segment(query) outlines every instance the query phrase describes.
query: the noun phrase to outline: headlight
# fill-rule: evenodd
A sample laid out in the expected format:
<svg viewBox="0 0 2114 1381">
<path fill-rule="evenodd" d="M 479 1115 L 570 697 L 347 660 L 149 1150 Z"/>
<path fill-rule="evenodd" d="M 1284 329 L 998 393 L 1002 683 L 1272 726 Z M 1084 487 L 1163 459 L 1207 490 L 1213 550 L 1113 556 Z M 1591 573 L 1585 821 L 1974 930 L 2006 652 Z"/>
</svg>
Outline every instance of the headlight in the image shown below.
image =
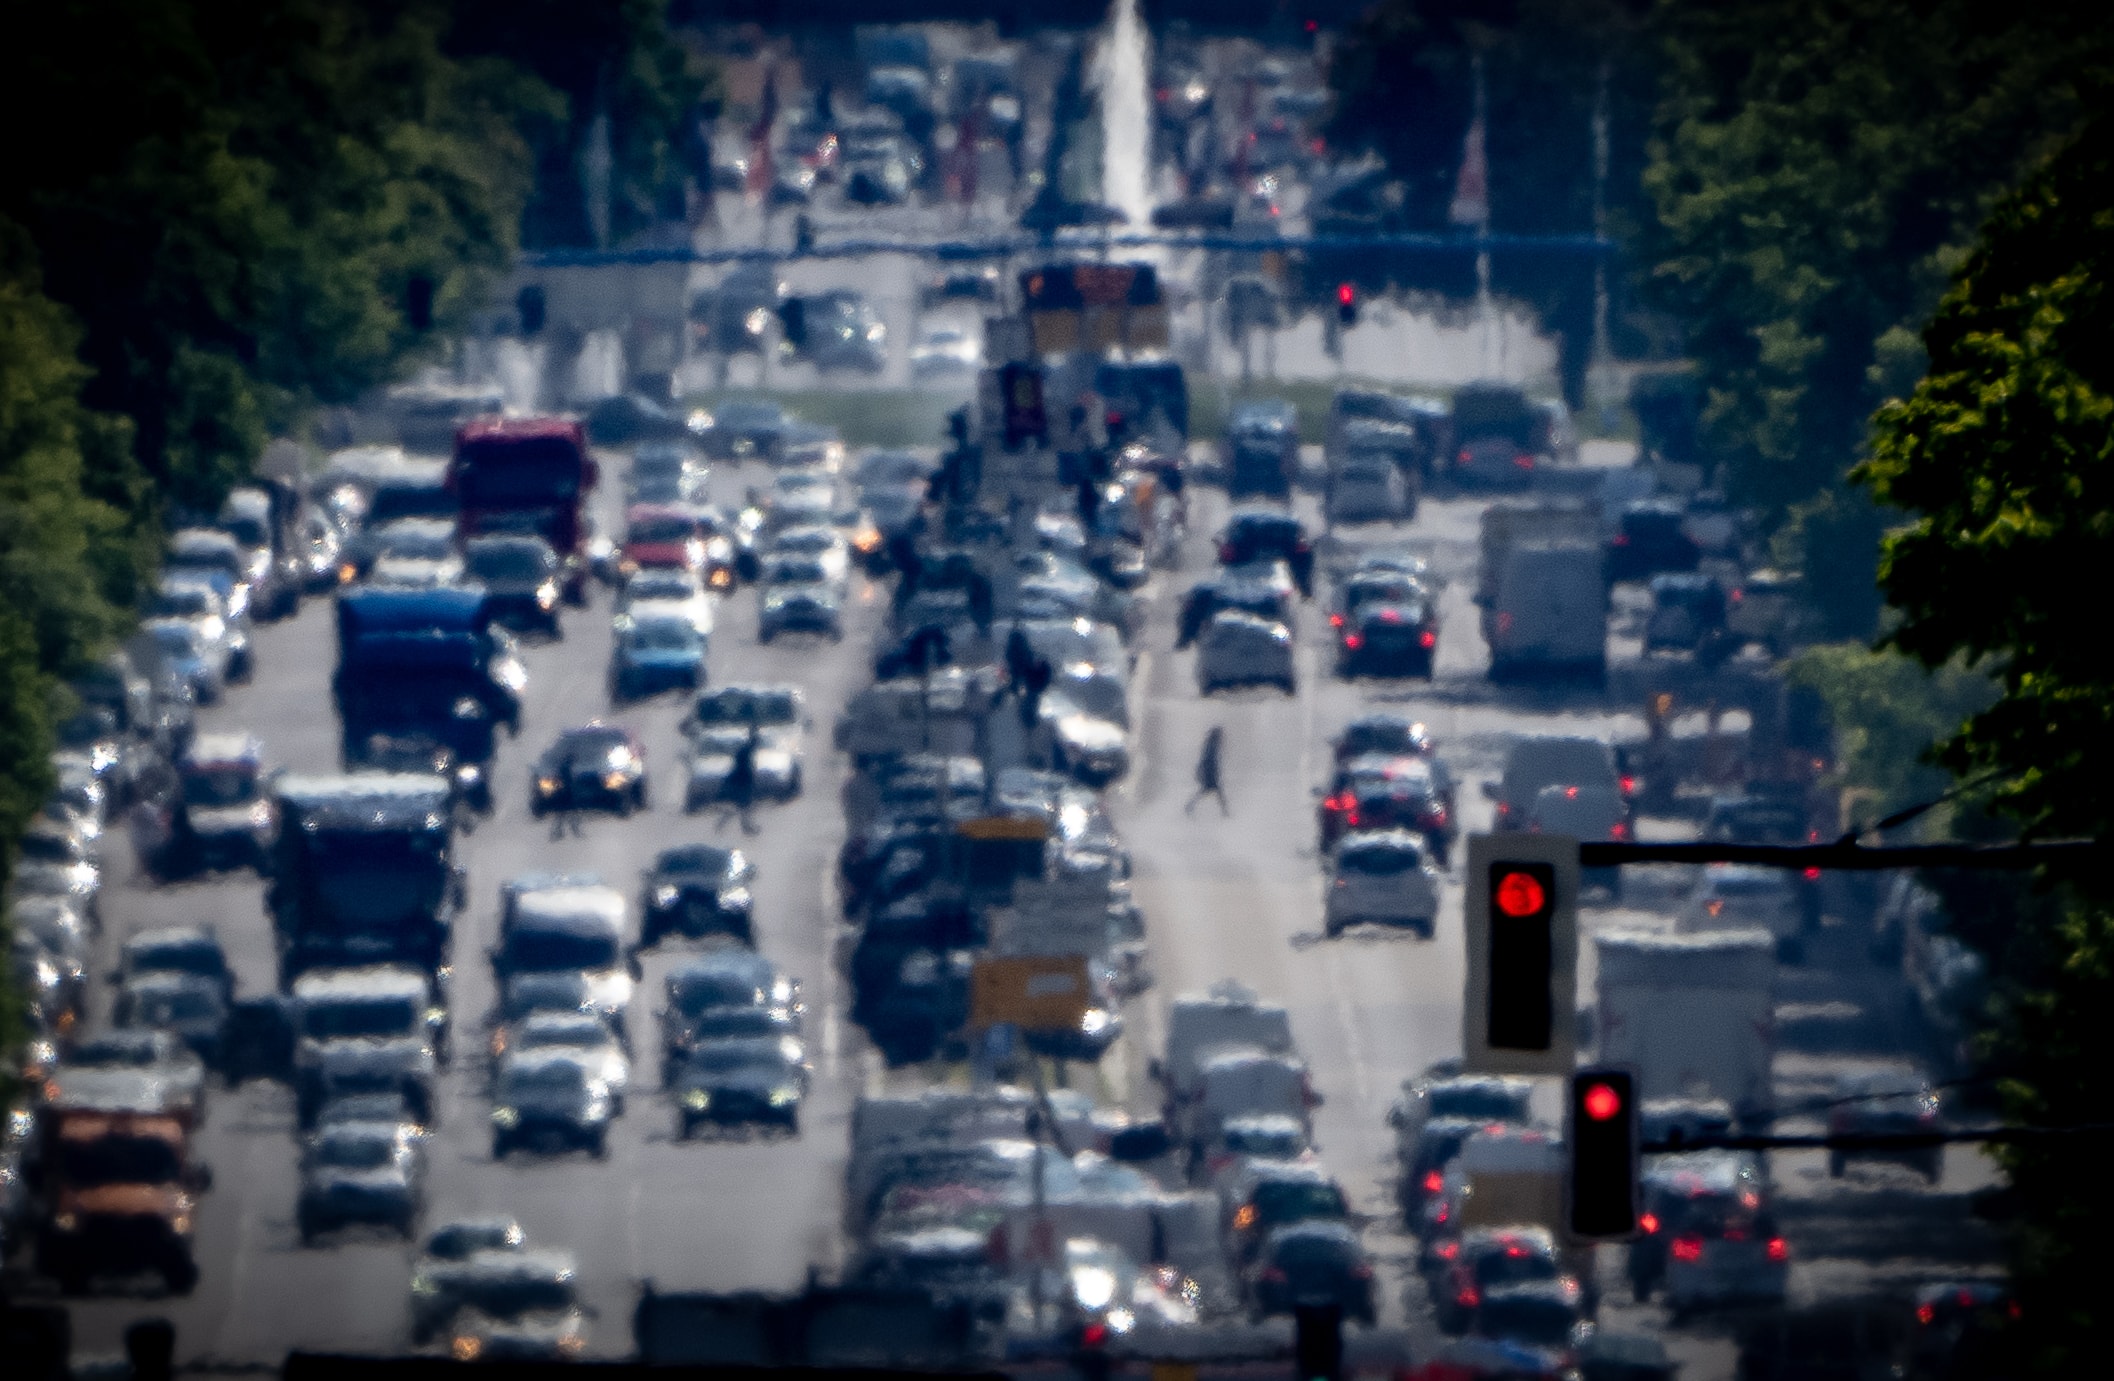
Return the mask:
<svg viewBox="0 0 2114 1381">
<path fill-rule="evenodd" d="M 520 1116 L 518 1110 L 509 1106 L 503 1106 L 492 1109 L 491 1118 L 494 1124 L 503 1129 L 510 1129 L 519 1124 Z"/>
<path fill-rule="evenodd" d="M 688 1109 L 694 1111 L 703 1111 L 709 1108 L 711 1100 L 709 1093 L 703 1090 L 694 1089 L 685 1093 L 682 1100 L 684 1106 Z"/>
<path fill-rule="evenodd" d="M 269 826 L 272 818 L 269 803 L 261 801 L 252 805 L 247 817 L 249 823 L 252 827 L 261 829 Z"/>
<path fill-rule="evenodd" d="M 75 1231 L 79 1227 L 77 1215 L 71 1212 L 62 1211 L 54 1216 L 52 1223 L 54 1229 L 60 1232 L 69 1233 Z"/>
<path fill-rule="evenodd" d="M 192 1229 L 192 1219 L 188 1213 L 179 1213 L 172 1218 L 170 1222 L 171 1231 L 180 1236 L 189 1235 Z"/>
<path fill-rule="evenodd" d="M 611 770 L 605 774 L 602 780 L 605 788 L 613 791 L 622 789 L 627 783 L 629 779 L 628 773 L 623 770 Z"/>
<path fill-rule="evenodd" d="M 451 1347 L 451 1352 L 456 1361 L 469 1362 L 476 1360 L 482 1353 L 482 1341 L 473 1335 L 462 1335 L 454 1338 Z"/>
<path fill-rule="evenodd" d="M 664 884 L 655 888 L 652 897 L 654 905 L 661 907 L 673 906 L 680 898 L 680 889 L 672 885 Z"/>
<path fill-rule="evenodd" d="M 717 903 L 722 909 L 735 910 L 744 909 L 750 906 L 752 899 L 750 891 L 745 887 L 734 887 L 721 890 L 717 896 Z"/>
<path fill-rule="evenodd" d="M 558 596 L 558 592 L 555 584 L 551 582 L 546 582 L 536 588 L 535 596 L 538 606 L 547 611 L 555 605 Z"/>
<path fill-rule="evenodd" d="M 438 1293 L 439 1287 L 436 1281 L 427 1274 L 417 1274 L 411 1279 L 410 1290 L 414 1296 L 430 1296 Z"/>
<path fill-rule="evenodd" d="M 340 584 L 349 583 L 356 579 L 358 574 L 357 566 L 352 563 L 341 563 L 337 570 L 337 577 Z"/>
<path fill-rule="evenodd" d="M 774 1107 L 783 1107 L 791 1105 L 799 1099 L 798 1089 L 791 1087 L 781 1087 L 772 1090 L 769 1096 L 769 1104 Z"/>
<path fill-rule="evenodd" d="M 568 1357 L 577 1356 L 585 1347 L 585 1337 L 578 1333 L 566 1333 L 558 1338 L 555 1344 L 560 1353 Z"/>
<path fill-rule="evenodd" d="M 555 794 L 560 788 L 560 780 L 553 776 L 539 776 L 536 782 L 537 790 L 542 794 L 546 795 Z"/>
<path fill-rule="evenodd" d="M 886 338 L 886 328 L 883 323 L 875 322 L 868 325 L 865 334 L 866 341 L 877 343 Z"/>
<path fill-rule="evenodd" d="M 465 786 L 472 786 L 481 781 L 482 775 L 481 769 L 476 765 L 472 764 L 465 764 L 458 767 L 455 772 L 455 777 L 458 784 Z"/>
<path fill-rule="evenodd" d="M 708 582 L 711 587 L 717 589 L 725 589 L 731 587 L 733 581 L 732 572 L 723 566 L 713 568 L 708 577 Z"/>
</svg>

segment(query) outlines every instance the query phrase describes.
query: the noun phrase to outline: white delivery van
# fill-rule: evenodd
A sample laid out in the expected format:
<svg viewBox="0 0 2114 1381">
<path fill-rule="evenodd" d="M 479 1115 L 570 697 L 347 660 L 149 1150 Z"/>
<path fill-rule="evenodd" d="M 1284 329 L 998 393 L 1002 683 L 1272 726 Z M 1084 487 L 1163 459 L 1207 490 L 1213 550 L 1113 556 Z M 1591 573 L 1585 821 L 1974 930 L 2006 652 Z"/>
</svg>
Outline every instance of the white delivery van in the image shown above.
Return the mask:
<svg viewBox="0 0 2114 1381">
<path fill-rule="evenodd" d="M 1593 936 L 1598 955 L 1598 1034 L 1600 1063 L 1635 1067 L 1643 1099 L 1713 1096 L 1726 1100 L 1744 1121 L 1765 1114 L 1770 1109 L 1776 941 L 1766 930 L 1731 930 L 1701 934 L 1673 935 L 1632 931 L 1608 931 Z"/>
<path fill-rule="evenodd" d="M 1605 676 L 1609 597 L 1600 547 L 1571 541 L 1521 543 L 1510 548 L 1497 568 L 1492 601 L 1482 612 L 1482 631 L 1490 653 L 1489 678 L 1542 674 L 1581 674 L 1597 679 Z"/>
</svg>

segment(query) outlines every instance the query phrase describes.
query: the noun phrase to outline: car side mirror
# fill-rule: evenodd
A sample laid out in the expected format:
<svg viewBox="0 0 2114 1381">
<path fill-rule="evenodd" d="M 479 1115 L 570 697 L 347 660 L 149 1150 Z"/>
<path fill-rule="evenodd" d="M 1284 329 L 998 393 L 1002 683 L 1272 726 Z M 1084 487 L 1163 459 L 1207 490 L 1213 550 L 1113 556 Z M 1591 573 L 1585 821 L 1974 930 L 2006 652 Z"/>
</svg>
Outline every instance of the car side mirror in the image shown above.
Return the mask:
<svg viewBox="0 0 2114 1381">
<path fill-rule="evenodd" d="M 1481 791 L 1485 798 L 1494 801 L 1500 800 L 1501 793 L 1500 784 L 1487 781 L 1481 784 Z"/>
</svg>

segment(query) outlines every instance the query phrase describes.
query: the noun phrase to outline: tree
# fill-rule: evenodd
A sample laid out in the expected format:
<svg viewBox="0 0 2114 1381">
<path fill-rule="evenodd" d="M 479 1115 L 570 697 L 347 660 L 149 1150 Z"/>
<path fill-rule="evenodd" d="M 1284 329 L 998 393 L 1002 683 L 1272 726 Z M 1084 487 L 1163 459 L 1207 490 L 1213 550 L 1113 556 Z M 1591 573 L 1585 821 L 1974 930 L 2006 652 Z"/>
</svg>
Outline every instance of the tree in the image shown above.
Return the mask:
<svg viewBox="0 0 2114 1381">
<path fill-rule="evenodd" d="M 1918 333 L 1993 200 L 2077 125 L 2093 71 L 2104 69 L 2109 51 L 2103 7 L 2078 0 L 2009 8 L 1958 0 L 1751 0 L 1730 6 L 1708 0 L 1670 0 L 1659 12 L 1661 98 L 1644 183 L 1655 211 L 1644 236 L 1655 299 L 1686 326 L 1688 349 L 1701 365 L 1705 440 L 1734 495 L 1788 530 L 1779 554 L 1802 564 L 1839 636 L 1868 636 L 1876 613 L 1868 566 L 1851 557 L 1872 551 L 1885 520 L 1840 487 L 1842 475 L 1861 453 L 1873 408 L 1912 386 L 1923 365 Z"/>
<path fill-rule="evenodd" d="M 2104 768 L 2114 744 L 2114 654 L 2102 632 L 2098 574 L 2114 556 L 2114 360 L 2105 347 L 2114 324 L 2114 120 L 2103 114 L 1996 209 L 1923 338 L 1929 372 L 1906 400 L 1886 405 L 1874 419 L 1872 453 L 1853 476 L 1913 521 L 1885 540 L 1879 576 L 1900 620 L 1887 641 L 1931 666 L 1965 656 L 1993 667 L 2002 694 L 1945 743 L 1941 759 L 1959 775 L 1993 776 L 1992 801 L 2033 835 L 2111 837 L 2114 794 Z M 2114 888 L 2092 869 L 2061 880 L 2060 902 L 2029 911 L 1999 953 L 2000 1006 L 1991 1044 L 2013 1117 L 2048 1124 L 2103 1122 L 2114 1095 L 2114 1072 L 2105 1061 L 2105 1014 L 2114 1000 Z M 2105 1177 L 2103 1140 L 2063 1138 L 2009 1148 L 2004 1155 L 2024 1210 L 2015 1263 L 2033 1361 L 2048 1374 L 2073 1374 L 2101 1355 L 2097 1244 L 2114 1225 L 2114 1184 Z"/>
</svg>

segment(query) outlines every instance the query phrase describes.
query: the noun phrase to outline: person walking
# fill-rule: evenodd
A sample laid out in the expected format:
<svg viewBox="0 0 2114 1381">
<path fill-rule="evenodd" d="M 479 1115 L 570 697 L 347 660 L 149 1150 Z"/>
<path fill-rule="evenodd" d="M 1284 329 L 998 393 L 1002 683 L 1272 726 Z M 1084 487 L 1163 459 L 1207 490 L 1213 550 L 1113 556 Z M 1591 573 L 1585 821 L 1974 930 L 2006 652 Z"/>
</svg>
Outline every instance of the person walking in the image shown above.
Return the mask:
<svg viewBox="0 0 2114 1381">
<path fill-rule="evenodd" d="M 1221 772 L 1222 726 L 1213 725 L 1206 733 L 1195 772 L 1197 790 L 1185 805 L 1185 814 L 1192 814 L 1195 805 L 1207 795 L 1216 797 L 1221 807 L 1222 816 L 1230 816 L 1230 807 L 1223 789 Z"/>
<path fill-rule="evenodd" d="M 759 832 L 752 815 L 755 792 L 755 756 L 758 744 L 758 730 L 752 725 L 747 735 L 735 752 L 732 765 L 721 789 L 721 798 L 727 809 L 719 821 L 722 828 L 729 818 L 738 818 L 744 833 L 751 836 Z"/>
</svg>

